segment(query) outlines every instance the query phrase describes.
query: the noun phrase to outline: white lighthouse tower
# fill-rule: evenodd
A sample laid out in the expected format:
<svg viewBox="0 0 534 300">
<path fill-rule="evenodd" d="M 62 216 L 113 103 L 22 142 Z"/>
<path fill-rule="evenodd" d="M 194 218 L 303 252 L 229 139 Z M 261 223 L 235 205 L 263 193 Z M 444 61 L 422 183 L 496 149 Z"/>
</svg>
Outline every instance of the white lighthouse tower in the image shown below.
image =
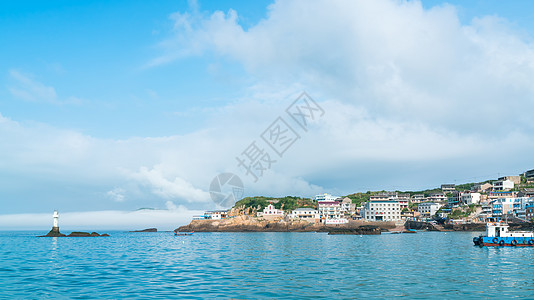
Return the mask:
<svg viewBox="0 0 534 300">
<path fill-rule="evenodd" d="M 54 210 L 53 217 L 53 226 L 49 233 L 44 237 L 64 237 L 65 235 L 59 232 L 59 225 L 58 218 L 59 220 L 59 215 L 57 210 Z"/>
<path fill-rule="evenodd" d="M 53 217 L 53 231 L 55 228 L 58 232 L 59 231 L 59 227 L 58 222 L 59 215 L 57 210 L 54 210 Z"/>
</svg>

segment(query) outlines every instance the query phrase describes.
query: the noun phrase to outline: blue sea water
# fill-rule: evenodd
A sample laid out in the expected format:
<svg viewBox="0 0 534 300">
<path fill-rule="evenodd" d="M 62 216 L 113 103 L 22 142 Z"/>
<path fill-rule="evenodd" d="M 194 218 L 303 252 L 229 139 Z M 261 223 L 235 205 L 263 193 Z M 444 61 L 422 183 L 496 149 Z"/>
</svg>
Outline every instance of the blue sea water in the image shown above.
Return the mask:
<svg viewBox="0 0 534 300">
<path fill-rule="evenodd" d="M 146 233 L 110 232 L 111 238 L 39 238 L 35 236 L 46 232 L 0 232 L 0 298 L 13 299 L 69 298 L 73 299 L 162 298 L 198 299 L 213 298 L 221 299 L 310 298 L 345 299 L 350 298 L 389 298 L 402 297 L 414 299 L 440 298 L 444 299 L 534 297 L 534 248 L 497 247 L 481 248 L 473 246 L 472 238 L 479 233 L 459 232 L 420 232 L 412 234 L 369 236 L 347 235 L 328 235 L 324 233 L 196 233 L 192 236 L 175 236 L 168 232 Z"/>
</svg>

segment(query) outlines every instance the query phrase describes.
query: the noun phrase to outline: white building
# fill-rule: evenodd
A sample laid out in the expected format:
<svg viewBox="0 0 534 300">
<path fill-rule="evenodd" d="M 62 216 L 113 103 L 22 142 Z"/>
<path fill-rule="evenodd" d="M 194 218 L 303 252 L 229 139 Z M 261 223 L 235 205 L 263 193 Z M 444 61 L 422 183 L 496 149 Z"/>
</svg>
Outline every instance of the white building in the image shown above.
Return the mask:
<svg viewBox="0 0 534 300">
<path fill-rule="evenodd" d="M 345 214 L 354 214 L 356 210 L 356 206 L 349 197 L 344 197 L 340 204 L 341 206 L 341 212 Z"/>
<path fill-rule="evenodd" d="M 461 202 L 465 205 L 478 204 L 480 201 L 481 194 L 480 193 L 466 192 L 461 194 Z"/>
<path fill-rule="evenodd" d="M 425 201 L 425 195 L 423 194 L 415 194 L 410 198 L 410 202 L 415 203 L 420 203 L 424 201 Z"/>
<path fill-rule="evenodd" d="M 228 215 L 228 211 L 226 210 L 219 210 L 215 211 L 206 211 L 204 214 L 204 215 L 206 219 L 219 220 L 227 218 Z"/>
<path fill-rule="evenodd" d="M 511 214 L 513 210 L 514 204 L 514 198 L 500 198 L 495 200 L 494 200 L 490 203 L 491 207 L 491 217 L 488 216 L 488 218 L 491 218 L 496 221 L 500 221 L 500 220 L 504 219 L 507 214 Z"/>
<path fill-rule="evenodd" d="M 258 212 L 257 215 L 259 217 L 270 218 L 283 217 L 284 212 L 283 211 L 283 210 L 276 209 L 272 204 L 269 204 L 262 212 Z"/>
<path fill-rule="evenodd" d="M 448 200 L 445 194 L 443 193 L 433 193 L 435 194 L 431 194 L 427 199 L 428 201 L 433 202 L 444 202 Z"/>
<path fill-rule="evenodd" d="M 487 191 L 492 189 L 492 184 L 488 183 L 478 183 L 480 184 L 476 184 L 472 187 L 471 191 L 476 192 L 487 192 Z"/>
<path fill-rule="evenodd" d="M 441 204 L 430 202 L 425 202 L 423 203 L 419 203 L 417 207 L 417 211 L 420 213 L 425 216 L 434 216 L 441 206 Z"/>
<path fill-rule="evenodd" d="M 442 184 L 441 187 L 442 192 L 446 194 L 447 193 L 451 193 L 456 190 L 455 188 L 455 184 Z"/>
<path fill-rule="evenodd" d="M 365 204 L 363 212 L 364 212 L 363 218 L 367 221 L 401 221 L 401 212 L 400 203 L 397 201 L 379 201 L 370 201 Z"/>
<path fill-rule="evenodd" d="M 340 197 L 333 196 L 329 194 L 325 193 L 324 194 L 318 195 L 316 195 L 314 200 L 318 202 L 321 201 L 334 201 Z"/>
<path fill-rule="evenodd" d="M 322 201 L 318 202 L 318 210 L 320 217 L 322 221 L 325 221 L 329 219 L 340 219 L 341 217 L 341 206 L 339 202 L 335 201 Z"/>
<path fill-rule="evenodd" d="M 508 191 L 514 188 L 514 182 L 508 179 L 504 180 L 500 179 L 502 180 L 495 181 L 493 185 L 493 190 L 498 191 Z"/>
<path fill-rule="evenodd" d="M 298 208 L 294 210 L 293 210 L 291 214 L 290 215 L 291 218 L 300 219 L 304 219 L 310 221 L 314 221 L 320 218 L 318 210 L 316 210 L 312 208 Z"/>
</svg>

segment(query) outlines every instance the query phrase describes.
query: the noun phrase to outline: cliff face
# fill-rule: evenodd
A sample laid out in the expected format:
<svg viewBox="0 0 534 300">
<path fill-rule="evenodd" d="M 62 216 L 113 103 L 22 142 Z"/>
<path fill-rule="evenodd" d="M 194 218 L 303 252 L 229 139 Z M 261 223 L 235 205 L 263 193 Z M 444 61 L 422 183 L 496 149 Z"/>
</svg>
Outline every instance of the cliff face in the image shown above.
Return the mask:
<svg viewBox="0 0 534 300">
<path fill-rule="evenodd" d="M 329 225 L 317 224 L 299 220 L 294 220 L 286 221 L 281 219 L 277 220 L 267 220 L 245 215 L 222 220 L 193 220 L 190 224 L 174 229 L 178 232 L 189 232 L 193 231 L 200 232 L 304 232 L 327 231 L 332 228 L 357 228 L 365 224 L 360 221 L 351 221 L 347 224 L 341 225 Z M 377 226 L 383 229 L 390 229 L 395 227 L 394 223 L 386 222 L 380 222 Z"/>
</svg>

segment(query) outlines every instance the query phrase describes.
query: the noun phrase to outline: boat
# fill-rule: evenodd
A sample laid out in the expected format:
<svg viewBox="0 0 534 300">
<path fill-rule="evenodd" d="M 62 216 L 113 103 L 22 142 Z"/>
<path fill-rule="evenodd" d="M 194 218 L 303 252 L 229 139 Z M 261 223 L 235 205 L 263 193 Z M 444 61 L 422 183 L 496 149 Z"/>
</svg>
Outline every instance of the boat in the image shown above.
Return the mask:
<svg viewBox="0 0 534 300">
<path fill-rule="evenodd" d="M 482 235 L 473 238 L 474 244 L 481 247 L 486 246 L 534 246 L 534 232 L 530 231 L 510 231 L 508 223 L 502 222 L 491 222 L 487 223 L 486 228 L 486 235 Z"/>
<path fill-rule="evenodd" d="M 188 236 L 193 235 L 194 232 L 175 232 L 175 234 L 173 235 L 178 236 Z"/>
</svg>

